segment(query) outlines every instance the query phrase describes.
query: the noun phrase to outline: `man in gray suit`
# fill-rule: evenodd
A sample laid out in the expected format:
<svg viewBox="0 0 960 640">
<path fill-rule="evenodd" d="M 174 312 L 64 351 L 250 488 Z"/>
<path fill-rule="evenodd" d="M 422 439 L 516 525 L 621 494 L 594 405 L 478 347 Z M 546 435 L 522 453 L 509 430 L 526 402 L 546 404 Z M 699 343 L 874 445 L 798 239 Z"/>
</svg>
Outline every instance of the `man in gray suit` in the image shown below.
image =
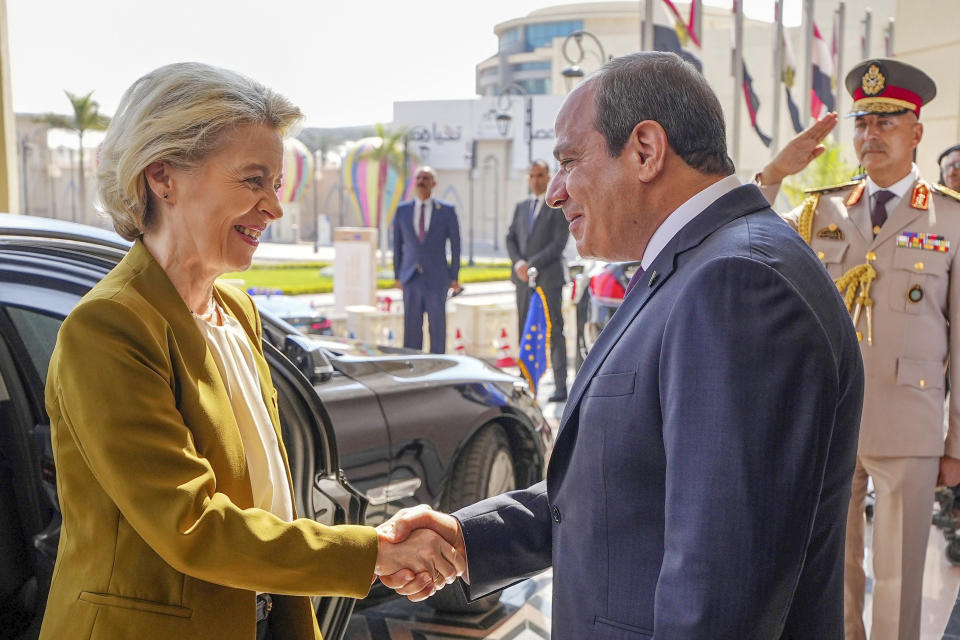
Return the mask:
<svg viewBox="0 0 960 640">
<path fill-rule="evenodd" d="M 722 108 L 703 76 L 673 53 L 643 52 L 612 60 L 568 95 L 557 118 L 555 156 L 561 165 L 547 192 L 547 202 L 562 208 L 581 254 L 616 261 L 641 261 L 623 302 L 589 353 L 570 390 L 544 482 L 473 504 L 449 516 L 424 508 L 399 512 L 382 530 L 394 542 L 416 527 L 431 527 L 468 558 L 467 595 L 479 597 L 553 566 L 552 632 L 554 640 L 653 638 L 660 640 L 792 639 L 840 640 L 843 636 L 843 546 L 863 389 L 863 367 L 853 325 L 834 284 L 804 241 L 775 214 L 756 186 L 740 184 L 728 155 Z M 380 580 L 415 598 L 426 597 L 444 578 L 404 572 Z"/>
<path fill-rule="evenodd" d="M 528 272 L 532 266 L 537 270 L 536 285 L 542 288 L 547 302 L 551 327 L 550 338 L 550 350 L 556 390 L 549 398 L 549 402 L 561 402 L 567 399 L 567 363 L 562 311 L 562 288 L 566 281 L 563 251 L 569 237 L 568 225 L 561 209 L 550 207 L 543 199 L 550 180 L 549 167 L 544 160 L 535 160 L 529 169 L 529 185 L 532 197 L 518 202 L 506 239 L 506 245 L 514 268 L 510 278 L 515 283 L 518 314 L 518 341 L 521 339 L 531 295 Z"/>
</svg>

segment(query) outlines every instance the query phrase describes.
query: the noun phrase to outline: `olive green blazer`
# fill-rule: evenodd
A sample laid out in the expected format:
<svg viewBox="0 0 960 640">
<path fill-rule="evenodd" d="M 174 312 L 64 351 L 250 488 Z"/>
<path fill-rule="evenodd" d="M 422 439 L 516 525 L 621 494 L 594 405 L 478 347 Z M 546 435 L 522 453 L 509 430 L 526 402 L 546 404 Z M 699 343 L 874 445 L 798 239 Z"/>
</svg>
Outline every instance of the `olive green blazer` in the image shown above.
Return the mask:
<svg viewBox="0 0 960 640">
<path fill-rule="evenodd" d="M 378 547 L 374 528 L 348 525 L 330 527 L 302 517 L 290 523 L 254 506 L 246 458 L 226 387 L 194 319 L 162 268 L 138 240 L 124 259 L 81 300 L 62 325 L 50 365 L 46 391 L 63 524 L 53 579 L 41 632 L 41 639 L 92 639 L 255 638 L 255 592 L 279 593 L 271 618 L 280 639 L 321 638 L 308 595 L 365 596 L 370 587 Z M 254 348 L 260 381 L 290 480 L 289 465 L 281 437 L 276 395 L 262 350 L 260 318 L 250 297 L 237 288 L 216 286 L 217 301 L 244 326 Z"/>
</svg>

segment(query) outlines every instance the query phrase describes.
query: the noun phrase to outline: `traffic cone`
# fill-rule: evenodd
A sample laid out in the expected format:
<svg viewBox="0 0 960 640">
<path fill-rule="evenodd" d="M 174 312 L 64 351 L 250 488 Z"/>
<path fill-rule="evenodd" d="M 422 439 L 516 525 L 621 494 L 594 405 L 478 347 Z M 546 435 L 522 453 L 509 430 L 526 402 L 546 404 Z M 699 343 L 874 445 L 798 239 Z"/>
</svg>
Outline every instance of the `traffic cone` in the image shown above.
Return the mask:
<svg viewBox="0 0 960 640">
<path fill-rule="evenodd" d="M 508 335 L 506 329 L 502 326 L 501 331 L 500 338 L 494 340 L 494 345 L 498 352 L 499 357 L 495 364 L 498 367 L 513 367 L 517 364 L 510 354 L 510 347 L 508 339 L 507 341 Z"/>
<path fill-rule="evenodd" d="M 459 355 L 466 355 L 466 352 L 461 331 L 458 327 L 455 334 L 454 350 L 454 354 Z"/>
</svg>

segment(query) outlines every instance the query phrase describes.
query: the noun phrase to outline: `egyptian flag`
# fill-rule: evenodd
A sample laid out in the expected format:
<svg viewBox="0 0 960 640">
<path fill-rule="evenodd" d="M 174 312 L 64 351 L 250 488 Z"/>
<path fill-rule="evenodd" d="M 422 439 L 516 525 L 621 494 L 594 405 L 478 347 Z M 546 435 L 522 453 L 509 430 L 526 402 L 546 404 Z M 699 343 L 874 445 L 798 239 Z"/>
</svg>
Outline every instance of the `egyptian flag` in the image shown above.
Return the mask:
<svg viewBox="0 0 960 640">
<path fill-rule="evenodd" d="M 674 52 L 702 73 L 703 67 L 701 59 L 683 47 L 691 41 L 699 47 L 699 39 L 695 40 L 691 31 L 679 16 L 676 8 L 670 0 L 665 0 L 661 6 L 663 10 L 659 18 L 655 17 L 653 49 L 657 51 Z"/>
<path fill-rule="evenodd" d="M 685 39 L 689 39 L 695 45 L 699 48 L 701 47 L 700 34 L 696 33 L 694 27 L 697 2 L 691 2 L 689 20 L 686 24 L 684 22 L 679 11 L 672 0 L 663 0 L 666 9 L 673 19 L 675 28 L 678 32 L 678 36 L 682 44 L 686 44 Z"/>
<path fill-rule="evenodd" d="M 795 83 L 796 75 L 796 65 L 791 42 L 784 33 L 783 38 L 783 68 L 781 74 L 781 80 L 785 88 L 787 106 L 790 114 L 792 123 L 795 133 L 799 133 L 804 130 L 801 120 L 798 106 L 792 95 L 792 89 Z"/>
<path fill-rule="evenodd" d="M 753 91 L 752 78 L 748 72 L 744 61 L 743 66 L 743 90 L 746 103 L 752 126 L 757 134 L 761 139 L 765 146 L 769 147 L 773 139 L 764 133 L 760 128 L 757 122 L 757 114 L 760 104 L 757 94 Z"/>
<path fill-rule="evenodd" d="M 812 118 L 819 119 L 824 111 L 833 111 L 835 106 L 832 83 L 833 69 L 833 60 L 831 54 L 830 47 L 822 37 L 815 23 L 814 32 L 813 49 L 811 55 L 812 68 L 811 111 Z"/>
</svg>

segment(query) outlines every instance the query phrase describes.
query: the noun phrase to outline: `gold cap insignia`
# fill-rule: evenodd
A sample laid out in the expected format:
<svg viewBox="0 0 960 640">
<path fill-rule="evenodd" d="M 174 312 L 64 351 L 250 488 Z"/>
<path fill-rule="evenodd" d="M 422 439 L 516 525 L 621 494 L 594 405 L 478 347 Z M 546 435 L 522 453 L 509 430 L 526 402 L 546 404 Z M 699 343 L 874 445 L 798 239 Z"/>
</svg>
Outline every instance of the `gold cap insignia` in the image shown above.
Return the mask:
<svg viewBox="0 0 960 640">
<path fill-rule="evenodd" d="M 861 82 L 861 86 L 865 94 L 869 96 L 874 96 L 882 92 L 885 87 L 885 78 L 877 65 L 870 65 L 867 71 L 862 77 Z"/>
</svg>

